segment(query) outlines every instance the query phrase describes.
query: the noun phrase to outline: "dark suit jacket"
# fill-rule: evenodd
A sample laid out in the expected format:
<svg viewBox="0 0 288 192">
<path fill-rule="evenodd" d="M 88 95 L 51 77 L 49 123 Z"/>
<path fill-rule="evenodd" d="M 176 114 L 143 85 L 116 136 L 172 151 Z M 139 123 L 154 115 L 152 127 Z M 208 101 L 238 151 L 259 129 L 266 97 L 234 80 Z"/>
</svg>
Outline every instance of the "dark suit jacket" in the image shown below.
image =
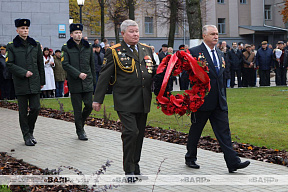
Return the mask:
<svg viewBox="0 0 288 192">
<path fill-rule="evenodd" d="M 151 90 L 152 77 L 153 73 L 149 73 L 146 67 L 146 63 L 150 59 L 144 59 L 145 56 L 150 56 L 150 57 L 154 66 L 155 64 L 151 48 L 147 46 L 140 43 L 137 44 L 138 50 L 139 58 L 136 57 L 124 41 L 120 42 L 122 43 L 113 46 L 106 51 L 103 65 L 100 74 L 94 95 L 94 101 L 99 103 L 103 103 L 105 95 L 111 76 L 113 76 L 116 81 L 113 87 L 114 110 L 121 111 L 137 113 L 148 113 L 150 109 L 152 95 Z M 136 59 L 135 60 L 136 68 L 133 73 L 129 73 L 125 72 L 119 68 L 118 64 L 114 63 L 114 61 L 112 53 L 112 49 L 115 49 L 120 61 L 124 67 L 130 67 L 132 64 L 132 58 Z M 116 70 L 116 77 L 115 74 L 115 68 Z"/>
<path fill-rule="evenodd" d="M 164 58 L 168 55 L 168 53 L 167 51 L 165 56 L 164 52 L 161 51 L 158 55 L 160 62 L 161 63 Z"/>
<path fill-rule="evenodd" d="M 224 54 L 217 47 L 216 50 L 220 64 L 220 70 L 218 76 L 215 67 L 213 63 L 213 59 L 211 58 L 209 53 L 204 44 L 203 42 L 201 45 L 194 47 L 190 49 L 189 50 L 192 56 L 198 58 L 199 54 L 199 53 L 203 53 L 204 57 L 205 57 L 208 64 L 209 71 L 208 75 L 210 79 L 211 89 L 209 93 L 205 98 L 204 104 L 197 110 L 202 111 L 210 111 L 214 110 L 218 106 L 223 110 L 228 111 L 228 108 L 226 98 L 226 90 L 223 79 L 224 66 L 223 57 L 224 59 Z"/>
</svg>

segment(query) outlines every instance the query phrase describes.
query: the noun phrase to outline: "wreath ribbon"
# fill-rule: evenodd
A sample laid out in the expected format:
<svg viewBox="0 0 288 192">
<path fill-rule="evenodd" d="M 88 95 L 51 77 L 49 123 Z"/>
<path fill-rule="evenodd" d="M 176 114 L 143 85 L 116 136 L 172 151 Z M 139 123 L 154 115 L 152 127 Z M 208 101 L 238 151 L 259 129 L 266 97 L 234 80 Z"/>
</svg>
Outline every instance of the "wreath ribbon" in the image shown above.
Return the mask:
<svg viewBox="0 0 288 192">
<path fill-rule="evenodd" d="M 204 97 L 210 90 L 210 80 L 208 74 L 204 71 L 203 67 L 199 66 L 197 60 L 187 53 L 183 51 L 179 51 L 174 54 L 163 59 L 157 70 L 157 74 L 162 73 L 166 69 L 166 70 L 159 93 L 156 99 L 161 106 L 162 112 L 167 115 L 171 115 L 175 113 L 181 116 L 187 111 L 188 113 L 197 111 L 197 110 L 204 102 Z M 192 86 L 192 90 L 185 90 L 186 95 L 182 95 L 178 94 L 174 96 L 168 92 L 168 97 L 164 96 L 165 91 L 170 77 L 173 71 L 175 76 L 181 72 L 183 68 L 189 73 L 189 78 L 191 83 L 196 83 Z"/>
</svg>

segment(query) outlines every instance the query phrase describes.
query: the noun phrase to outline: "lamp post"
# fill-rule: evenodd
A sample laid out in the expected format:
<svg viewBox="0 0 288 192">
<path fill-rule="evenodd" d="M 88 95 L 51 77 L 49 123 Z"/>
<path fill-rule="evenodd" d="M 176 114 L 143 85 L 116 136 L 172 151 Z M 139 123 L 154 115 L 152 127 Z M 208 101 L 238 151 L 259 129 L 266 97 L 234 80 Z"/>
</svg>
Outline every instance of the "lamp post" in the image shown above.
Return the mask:
<svg viewBox="0 0 288 192">
<path fill-rule="evenodd" d="M 80 22 L 82 25 L 82 8 L 84 4 L 85 0 L 77 0 L 77 3 L 80 9 Z"/>
</svg>

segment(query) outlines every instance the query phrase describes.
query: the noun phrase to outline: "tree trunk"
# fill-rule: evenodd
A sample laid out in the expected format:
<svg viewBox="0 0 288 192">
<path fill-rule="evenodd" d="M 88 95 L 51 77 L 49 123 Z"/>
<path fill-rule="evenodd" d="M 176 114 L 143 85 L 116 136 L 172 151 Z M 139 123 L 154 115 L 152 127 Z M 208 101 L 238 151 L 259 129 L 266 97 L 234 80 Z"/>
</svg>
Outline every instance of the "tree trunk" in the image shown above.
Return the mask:
<svg viewBox="0 0 288 192">
<path fill-rule="evenodd" d="M 186 8 L 187 16 L 188 20 L 189 28 L 190 39 L 201 39 L 202 37 L 202 28 L 201 15 L 200 4 L 200 0 L 186 0 Z"/>
<path fill-rule="evenodd" d="M 179 0 L 169 0 L 170 12 L 169 25 L 170 23 L 169 30 L 168 43 L 168 47 L 172 47 L 173 49 L 174 44 L 175 34 L 176 26 L 177 12 L 178 14 L 177 1 Z"/>
<path fill-rule="evenodd" d="M 135 5 L 134 0 L 128 0 L 128 4 L 129 14 L 129 19 L 134 20 L 135 20 L 135 12 L 134 14 L 135 10 L 134 3 Z"/>
<path fill-rule="evenodd" d="M 100 42 L 104 40 L 103 39 L 105 38 L 105 25 L 104 14 L 105 14 L 104 12 L 105 0 L 99 0 L 99 4 L 101 9 L 101 38 Z"/>
<path fill-rule="evenodd" d="M 116 45 L 118 43 L 120 43 L 119 30 L 119 24 L 114 24 L 114 28 L 116 41 Z"/>
</svg>

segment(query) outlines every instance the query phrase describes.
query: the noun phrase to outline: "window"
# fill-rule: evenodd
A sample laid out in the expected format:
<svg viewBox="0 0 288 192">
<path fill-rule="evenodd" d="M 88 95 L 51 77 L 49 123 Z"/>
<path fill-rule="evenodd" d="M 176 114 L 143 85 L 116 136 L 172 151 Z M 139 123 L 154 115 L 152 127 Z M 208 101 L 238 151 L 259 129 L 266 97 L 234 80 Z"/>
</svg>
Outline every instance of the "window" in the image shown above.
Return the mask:
<svg viewBox="0 0 288 192">
<path fill-rule="evenodd" d="M 240 0 L 240 4 L 247 4 L 247 1 L 245 0 Z"/>
<path fill-rule="evenodd" d="M 153 34 L 153 17 L 145 17 L 145 34 Z"/>
<path fill-rule="evenodd" d="M 265 5 L 265 20 L 271 20 L 272 19 L 271 12 L 271 5 Z"/>
<path fill-rule="evenodd" d="M 225 34 L 226 33 L 225 28 L 225 18 L 218 18 L 218 28 L 219 34 Z"/>
<path fill-rule="evenodd" d="M 224 0 L 218 0 L 216 1 L 220 4 L 224 4 Z"/>
</svg>

